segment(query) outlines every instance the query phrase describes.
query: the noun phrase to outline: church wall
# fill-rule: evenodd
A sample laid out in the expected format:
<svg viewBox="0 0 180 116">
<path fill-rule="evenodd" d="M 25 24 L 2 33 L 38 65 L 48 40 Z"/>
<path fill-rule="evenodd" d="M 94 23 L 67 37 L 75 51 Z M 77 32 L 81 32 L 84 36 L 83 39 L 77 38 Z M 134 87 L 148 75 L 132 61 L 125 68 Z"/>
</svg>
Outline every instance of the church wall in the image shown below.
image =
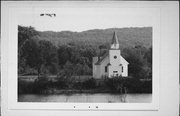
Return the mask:
<svg viewBox="0 0 180 116">
<path fill-rule="evenodd" d="M 98 57 L 93 57 L 93 77 L 96 78 L 100 79 L 103 75 L 106 75 L 110 77 L 115 76 L 126 76 L 124 77 L 128 76 L 128 65 L 129 63 L 121 56 L 121 52 L 119 48 L 119 44 L 118 39 L 115 32 L 114 33 L 112 40 L 111 47 L 109 50 L 109 55 L 102 61 L 101 62 L 99 65 L 95 65 L 96 61 L 97 63 Z M 105 68 L 107 65 L 108 64 L 107 71 L 106 73 Z M 123 73 L 122 71 L 123 69 Z"/>
<path fill-rule="evenodd" d="M 108 75 L 108 68 L 106 73 L 105 71 L 105 65 L 106 67 L 109 62 L 109 57 L 106 57 L 103 61 L 100 66 L 100 76 L 101 74 L 100 78 L 105 75 L 109 76 Z"/>
<path fill-rule="evenodd" d="M 121 55 L 121 63 L 123 67 L 123 69 L 122 76 L 127 77 L 128 75 L 128 63 Z"/>
<path fill-rule="evenodd" d="M 128 65 L 123 65 L 123 69 L 122 76 L 127 77 L 128 75 Z"/>
<path fill-rule="evenodd" d="M 97 76 L 96 75 L 96 69 L 97 71 L 96 67 L 97 68 L 93 63 L 93 77 Z"/>
<path fill-rule="evenodd" d="M 97 66 L 94 64 L 98 61 L 98 57 L 93 57 L 92 67 L 93 69 L 93 77 L 96 77 L 97 73 Z"/>
<path fill-rule="evenodd" d="M 117 71 L 117 74 L 120 75 L 122 74 L 121 69 L 121 65 L 120 67 L 121 62 L 121 58 L 120 51 L 119 49 L 117 50 L 109 50 L 109 58 L 110 56 L 109 61 L 111 65 L 109 67 L 109 77 L 112 77 L 114 75 L 115 77 L 116 74 L 112 71 Z M 116 55 L 116 59 L 115 57 Z"/>
<path fill-rule="evenodd" d="M 117 72 L 119 76 L 120 75 L 123 75 L 121 76 L 127 77 L 128 75 L 128 63 L 121 55 L 120 58 L 122 60 L 117 60 L 117 61 L 113 59 L 111 60 L 114 60 L 110 62 L 114 65 L 109 65 L 107 69 L 107 72 L 105 72 L 105 66 L 107 66 L 107 65 L 110 61 L 109 56 L 107 56 L 101 63 L 100 65 L 96 65 L 94 64 L 98 61 L 98 57 L 93 57 L 93 77 L 99 79 L 103 76 L 107 75 L 107 76 L 111 77 L 113 75 L 113 71 L 119 71 Z M 123 68 L 123 73 L 122 71 L 122 67 L 118 64 L 122 64 Z M 118 52 L 116 51 L 113 55 L 114 55 Z M 118 55 L 117 57 L 119 57 Z"/>
<path fill-rule="evenodd" d="M 115 73 L 112 71 L 117 71 L 118 76 L 121 75 L 121 66 L 115 65 L 117 66 L 111 66 L 113 65 L 109 66 L 109 77 L 112 77 L 114 75 L 115 76 L 117 76 L 113 74 Z"/>
<path fill-rule="evenodd" d="M 96 73 L 94 77 L 94 78 L 98 79 L 101 78 L 101 69 L 100 71 L 101 67 L 100 65 L 96 65 Z"/>
<path fill-rule="evenodd" d="M 109 50 L 109 56 L 110 64 L 113 65 L 120 65 L 121 61 L 120 54 L 120 50 Z M 118 56 L 117 57 L 115 60 L 114 56 Z"/>
</svg>

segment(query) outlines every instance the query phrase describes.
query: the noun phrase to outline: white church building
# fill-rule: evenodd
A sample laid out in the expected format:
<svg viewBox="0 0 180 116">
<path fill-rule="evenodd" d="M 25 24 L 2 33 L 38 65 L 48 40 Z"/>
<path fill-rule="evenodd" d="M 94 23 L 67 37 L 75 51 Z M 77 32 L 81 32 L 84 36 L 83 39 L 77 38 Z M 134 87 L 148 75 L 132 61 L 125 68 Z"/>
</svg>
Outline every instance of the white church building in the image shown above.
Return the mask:
<svg viewBox="0 0 180 116">
<path fill-rule="evenodd" d="M 118 76 L 127 77 L 128 75 L 128 65 L 129 63 L 121 56 L 121 52 L 119 46 L 119 42 L 116 34 L 114 31 L 114 33 L 110 47 L 109 52 L 103 56 L 101 57 L 93 57 L 93 77 L 97 79 L 103 78 L 101 77 L 104 76 L 108 76 L 110 78 L 114 76 Z"/>
</svg>

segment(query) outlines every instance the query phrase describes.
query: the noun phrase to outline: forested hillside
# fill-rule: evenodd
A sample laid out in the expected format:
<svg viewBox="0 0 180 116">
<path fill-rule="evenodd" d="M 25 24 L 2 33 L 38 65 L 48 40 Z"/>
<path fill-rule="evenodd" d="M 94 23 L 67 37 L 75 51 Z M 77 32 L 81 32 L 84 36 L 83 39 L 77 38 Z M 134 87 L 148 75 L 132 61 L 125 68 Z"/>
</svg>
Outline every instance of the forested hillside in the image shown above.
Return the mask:
<svg viewBox="0 0 180 116">
<path fill-rule="evenodd" d="M 89 30 L 81 32 L 72 32 L 68 31 L 56 32 L 49 31 L 43 32 L 38 31 L 32 27 L 18 26 L 18 74 L 21 75 L 33 74 L 38 75 L 42 74 L 57 75 L 61 77 L 70 77 L 73 75 L 92 75 L 92 57 L 105 54 L 108 50 L 108 48 L 112 39 L 113 33 L 115 30 L 119 39 L 121 51 L 122 56 L 129 62 L 129 75 L 133 77 L 140 78 L 152 78 L 152 27 L 132 28 L 119 28 L 103 29 L 105 30 L 99 29 Z"/>
<path fill-rule="evenodd" d="M 148 48 L 152 45 L 152 28 L 150 27 L 144 27 L 140 28 L 116 28 L 102 29 L 86 30 L 88 31 L 78 32 L 65 31 L 57 32 L 49 31 L 39 32 L 39 34 L 38 38 L 41 40 L 46 40 L 51 41 L 54 45 L 58 46 L 59 45 L 70 43 L 70 42 L 75 44 L 78 45 L 88 44 L 89 45 L 96 46 L 96 47 L 102 44 L 109 44 L 112 38 L 113 32 L 116 31 L 119 39 L 120 45 L 121 48 L 132 47 L 136 45 L 140 45 L 145 47 Z M 79 44 L 80 43 L 82 44 Z"/>
</svg>

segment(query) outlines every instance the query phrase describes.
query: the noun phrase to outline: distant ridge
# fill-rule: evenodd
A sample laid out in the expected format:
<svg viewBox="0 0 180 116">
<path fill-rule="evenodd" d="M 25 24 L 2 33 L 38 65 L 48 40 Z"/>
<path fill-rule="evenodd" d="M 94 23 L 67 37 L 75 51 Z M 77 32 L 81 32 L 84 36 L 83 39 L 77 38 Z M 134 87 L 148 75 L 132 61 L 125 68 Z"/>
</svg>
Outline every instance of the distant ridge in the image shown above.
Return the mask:
<svg viewBox="0 0 180 116">
<path fill-rule="evenodd" d="M 39 33 L 38 39 L 42 40 L 46 40 L 51 42 L 56 46 L 65 44 L 69 43 L 73 43 L 76 45 L 89 45 L 97 47 L 98 46 L 102 44 L 109 44 L 113 36 L 113 32 L 116 31 L 117 36 L 119 40 L 120 46 L 122 48 L 128 47 L 132 47 L 136 45 L 140 45 L 145 47 L 148 48 L 151 46 L 152 46 L 152 27 L 131 27 L 129 28 L 117 28 L 99 29 L 94 29 L 80 32 L 64 31 L 59 32 L 49 31 L 39 31 L 40 35 Z"/>
</svg>

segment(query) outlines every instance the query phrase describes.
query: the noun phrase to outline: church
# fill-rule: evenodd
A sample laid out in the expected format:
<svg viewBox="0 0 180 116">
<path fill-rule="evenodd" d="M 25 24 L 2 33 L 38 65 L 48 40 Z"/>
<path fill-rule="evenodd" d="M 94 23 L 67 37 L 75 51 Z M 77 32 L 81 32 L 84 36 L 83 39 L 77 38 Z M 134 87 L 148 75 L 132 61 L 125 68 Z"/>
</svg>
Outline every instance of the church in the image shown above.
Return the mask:
<svg viewBox="0 0 180 116">
<path fill-rule="evenodd" d="M 93 77 L 96 79 L 100 79 L 104 76 L 106 76 L 110 78 L 115 76 L 119 76 L 126 77 L 128 76 L 128 64 L 129 64 L 121 55 L 120 47 L 119 46 L 119 42 L 117 37 L 116 32 L 114 32 L 112 40 L 108 53 L 101 57 L 93 57 L 93 63 L 92 61 L 93 67 Z"/>
</svg>

